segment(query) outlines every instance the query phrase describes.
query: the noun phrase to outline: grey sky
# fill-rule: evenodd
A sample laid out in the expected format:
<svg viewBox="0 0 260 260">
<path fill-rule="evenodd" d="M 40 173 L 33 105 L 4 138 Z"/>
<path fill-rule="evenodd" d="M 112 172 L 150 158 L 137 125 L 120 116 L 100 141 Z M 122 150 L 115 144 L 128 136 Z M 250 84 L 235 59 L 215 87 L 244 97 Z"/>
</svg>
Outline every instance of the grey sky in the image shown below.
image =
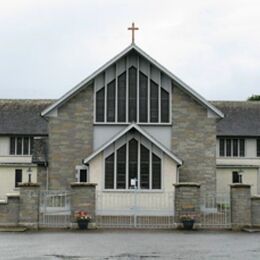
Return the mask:
<svg viewBox="0 0 260 260">
<path fill-rule="evenodd" d="M 245 99 L 252 94 L 260 94 L 260 0 L 228 0 L 222 1 L 200 0 L 181 1 L 169 0 L 102 0 L 70 0 L 0 0 L 0 98 L 58 98 L 119 52 L 130 44 L 131 36 L 127 29 L 133 20 L 141 29 L 137 32 L 136 41 L 137 45 L 197 91 L 207 99 Z"/>
</svg>

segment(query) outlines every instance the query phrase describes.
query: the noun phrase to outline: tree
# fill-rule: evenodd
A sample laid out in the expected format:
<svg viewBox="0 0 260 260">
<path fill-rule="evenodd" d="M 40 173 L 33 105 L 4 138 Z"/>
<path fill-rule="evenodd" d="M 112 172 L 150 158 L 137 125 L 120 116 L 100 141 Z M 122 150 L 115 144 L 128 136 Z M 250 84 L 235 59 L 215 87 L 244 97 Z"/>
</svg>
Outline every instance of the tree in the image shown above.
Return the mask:
<svg viewBox="0 0 260 260">
<path fill-rule="evenodd" d="M 253 95 L 246 100 L 250 101 L 260 101 L 260 95 Z"/>
</svg>

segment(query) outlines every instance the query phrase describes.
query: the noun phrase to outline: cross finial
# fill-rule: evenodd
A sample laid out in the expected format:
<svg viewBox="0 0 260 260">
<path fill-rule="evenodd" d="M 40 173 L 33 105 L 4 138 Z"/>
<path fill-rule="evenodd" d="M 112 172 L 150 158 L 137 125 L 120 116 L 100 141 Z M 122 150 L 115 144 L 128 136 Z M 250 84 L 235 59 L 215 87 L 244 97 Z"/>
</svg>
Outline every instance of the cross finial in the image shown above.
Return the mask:
<svg viewBox="0 0 260 260">
<path fill-rule="evenodd" d="M 133 21 L 132 26 L 133 27 L 130 27 L 127 29 L 132 31 L 132 44 L 134 44 L 135 40 L 135 30 L 139 30 L 139 28 L 137 27 L 135 27 L 135 23 Z"/>
</svg>

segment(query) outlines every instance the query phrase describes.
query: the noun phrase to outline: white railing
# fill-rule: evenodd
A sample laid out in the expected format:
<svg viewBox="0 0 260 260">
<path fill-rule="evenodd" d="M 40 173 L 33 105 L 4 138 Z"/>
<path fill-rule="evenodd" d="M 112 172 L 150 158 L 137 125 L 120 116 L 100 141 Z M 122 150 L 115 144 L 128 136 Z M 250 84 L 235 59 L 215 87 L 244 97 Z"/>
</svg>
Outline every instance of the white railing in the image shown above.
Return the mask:
<svg viewBox="0 0 260 260">
<path fill-rule="evenodd" d="M 40 225 L 44 227 L 66 227 L 70 225 L 71 214 L 70 203 L 71 194 L 67 191 L 41 191 L 40 194 Z"/>
<path fill-rule="evenodd" d="M 174 192 L 141 192 L 137 191 L 121 192 L 105 192 L 97 191 L 96 204 L 96 208 L 97 222 L 98 226 L 107 227 L 164 227 L 173 225 L 174 211 Z"/>
<path fill-rule="evenodd" d="M 230 194 L 224 193 L 220 193 L 216 194 L 208 194 L 204 195 L 201 199 L 201 204 L 200 208 L 201 212 L 201 226 L 207 228 L 229 228 L 231 225 L 231 213 Z"/>
</svg>

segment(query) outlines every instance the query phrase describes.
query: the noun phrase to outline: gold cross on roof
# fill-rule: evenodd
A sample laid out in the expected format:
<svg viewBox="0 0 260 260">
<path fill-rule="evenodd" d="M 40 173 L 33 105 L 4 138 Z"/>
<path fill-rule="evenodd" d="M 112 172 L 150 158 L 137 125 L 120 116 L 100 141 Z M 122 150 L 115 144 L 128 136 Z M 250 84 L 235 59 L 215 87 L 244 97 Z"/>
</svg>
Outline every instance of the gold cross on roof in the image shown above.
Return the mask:
<svg viewBox="0 0 260 260">
<path fill-rule="evenodd" d="M 135 30 L 139 30 L 139 28 L 137 27 L 135 27 L 135 23 L 133 21 L 132 26 L 133 27 L 130 27 L 127 29 L 132 31 L 132 44 L 134 44 L 135 40 Z"/>
</svg>

